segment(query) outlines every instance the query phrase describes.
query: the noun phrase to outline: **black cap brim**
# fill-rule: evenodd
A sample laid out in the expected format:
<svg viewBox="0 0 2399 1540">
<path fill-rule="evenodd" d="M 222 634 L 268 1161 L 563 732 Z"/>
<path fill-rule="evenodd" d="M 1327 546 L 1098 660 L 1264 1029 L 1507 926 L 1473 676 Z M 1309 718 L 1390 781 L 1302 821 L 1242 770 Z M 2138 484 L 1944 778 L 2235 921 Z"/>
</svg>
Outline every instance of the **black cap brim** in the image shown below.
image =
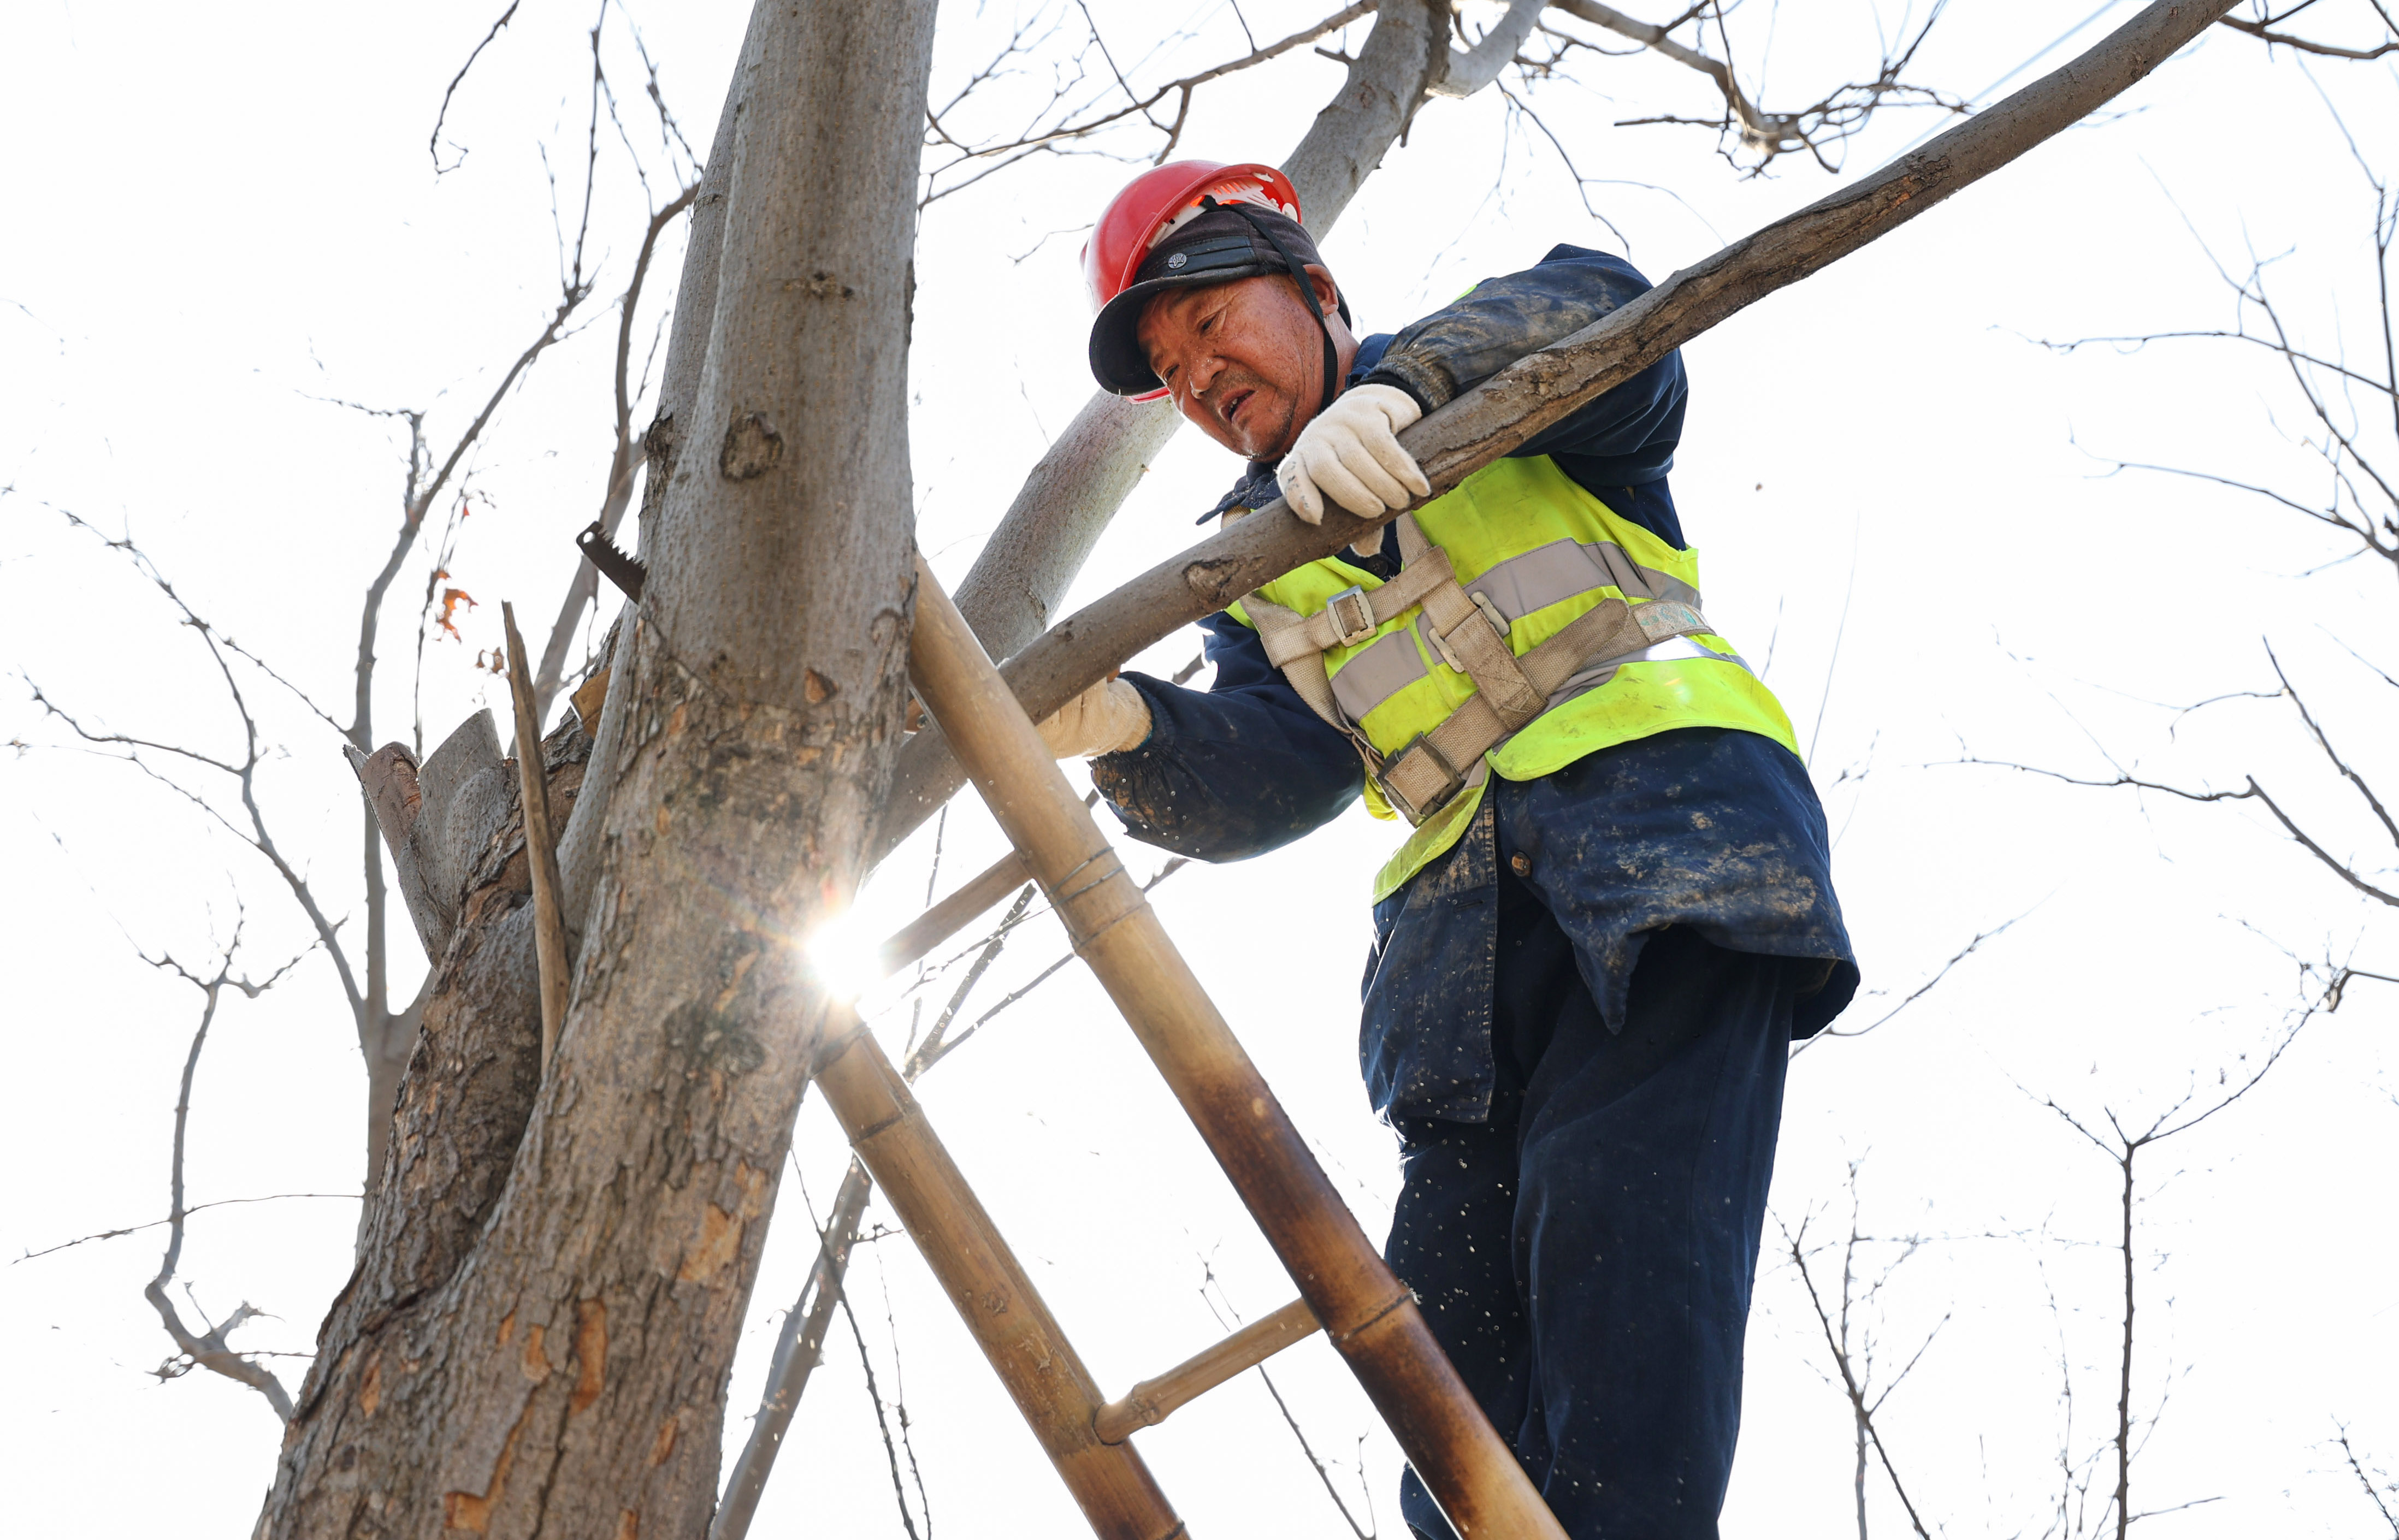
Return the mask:
<svg viewBox="0 0 2399 1540">
<path fill-rule="evenodd" d="M 1164 388 L 1138 338 L 1138 327 L 1149 302 L 1160 293 L 1175 288 L 1216 285 L 1285 270 L 1281 258 L 1243 225 L 1195 240 L 1172 241 L 1144 263 L 1144 272 L 1155 275 L 1132 283 L 1108 303 L 1096 317 L 1090 335 L 1089 357 L 1094 375 L 1104 388 L 1118 395 L 1141 395 Z"/>
<path fill-rule="evenodd" d="M 1146 306 L 1162 291 L 1180 287 L 1217 285 L 1256 277 L 1290 273 L 1283 254 L 1260 232 L 1261 223 L 1271 223 L 1302 264 L 1322 261 L 1304 228 L 1279 214 L 1252 209 L 1215 208 L 1202 213 L 1168 237 L 1143 262 L 1133 282 L 1099 311 L 1090 334 L 1089 356 L 1093 374 L 1105 390 L 1133 397 L 1164 389 L 1139 340 L 1138 330 Z M 1338 306 L 1346 322 L 1349 313 L 1345 298 Z"/>
<path fill-rule="evenodd" d="M 1102 388 L 1125 397 L 1145 394 L 1164 388 L 1138 338 L 1138 325 L 1150 301 L 1161 292 L 1175 288 L 1221 284 L 1281 270 L 1280 264 L 1272 268 L 1255 264 L 1237 269 L 1157 278 L 1138 283 L 1124 290 L 1104 309 L 1094 322 L 1090 340 L 1090 363 Z"/>
</svg>

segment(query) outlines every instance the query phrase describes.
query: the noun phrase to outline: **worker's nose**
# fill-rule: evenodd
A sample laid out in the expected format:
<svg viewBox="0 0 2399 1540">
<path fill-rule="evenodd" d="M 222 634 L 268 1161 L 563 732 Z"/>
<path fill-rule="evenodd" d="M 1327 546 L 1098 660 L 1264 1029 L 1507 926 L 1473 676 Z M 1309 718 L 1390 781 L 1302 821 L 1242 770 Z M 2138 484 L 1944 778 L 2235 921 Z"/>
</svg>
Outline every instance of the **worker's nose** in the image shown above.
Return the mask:
<svg viewBox="0 0 2399 1540">
<path fill-rule="evenodd" d="M 1191 395 L 1195 398 L 1204 395 L 1222 372 L 1223 365 L 1221 360 L 1212 358 L 1203 358 L 1193 362 L 1186 371 Z"/>
</svg>

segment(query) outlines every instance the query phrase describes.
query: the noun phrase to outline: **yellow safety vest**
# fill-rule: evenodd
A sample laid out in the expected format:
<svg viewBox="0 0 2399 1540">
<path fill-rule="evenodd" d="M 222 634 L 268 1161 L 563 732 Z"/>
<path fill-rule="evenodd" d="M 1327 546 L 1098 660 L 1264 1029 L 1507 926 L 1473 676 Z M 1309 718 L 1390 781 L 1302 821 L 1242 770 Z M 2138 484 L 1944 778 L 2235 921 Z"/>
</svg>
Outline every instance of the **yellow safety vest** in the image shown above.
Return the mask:
<svg viewBox="0 0 2399 1540">
<path fill-rule="evenodd" d="M 1267 639 L 1269 655 L 1324 717 L 1351 736 L 1369 763 L 1365 798 L 1375 817 L 1392 818 L 1401 780 L 1385 775 L 1441 732 L 1468 747 L 1496 739 L 1470 772 L 1447 774 L 1430 805 L 1408 810 L 1419 826 L 1376 876 L 1377 902 L 1456 843 L 1474 816 L 1489 772 L 1521 782 L 1550 774 L 1597 750 L 1676 728 L 1714 726 L 1755 732 L 1797 750 L 1786 713 L 1727 641 L 1706 628 L 1699 606 L 1697 550 L 1674 547 L 1593 496 L 1544 456 L 1498 460 L 1418 510 L 1402 532 L 1406 565 L 1377 605 L 1383 580 L 1337 558 L 1322 559 L 1267 584 L 1229 612 Z M 1496 720 L 1470 671 L 1525 702 Z M 1518 670 L 1513 663 L 1572 626 L 1576 634 Z M 1614 599 L 1632 608 L 1593 615 Z"/>
</svg>

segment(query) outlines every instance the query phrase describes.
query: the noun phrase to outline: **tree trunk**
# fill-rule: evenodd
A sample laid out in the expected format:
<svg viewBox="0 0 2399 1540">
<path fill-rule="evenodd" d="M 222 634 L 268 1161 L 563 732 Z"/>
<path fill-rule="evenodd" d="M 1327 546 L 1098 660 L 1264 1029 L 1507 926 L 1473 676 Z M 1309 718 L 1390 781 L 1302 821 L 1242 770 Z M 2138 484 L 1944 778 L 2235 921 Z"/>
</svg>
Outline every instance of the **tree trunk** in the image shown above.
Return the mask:
<svg viewBox="0 0 2399 1540">
<path fill-rule="evenodd" d="M 495 1184 L 487 1211 L 463 1223 L 456 1191 L 395 1175 L 359 1271 L 327 1319 L 259 1527 L 264 1535 L 704 1536 L 714 1496 L 725 1387 L 788 1139 L 827 1003 L 804 959 L 811 925 L 849 900 L 900 733 L 912 564 L 905 384 L 908 271 L 932 4 L 763 6 L 748 101 L 735 134 L 714 324 L 656 536 L 643 613 L 618 647 L 620 725 L 601 859 L 567 1024 L 512 1153 L 490 1148 L 471 1180 Z M 523 968 L 513 982 L 437 1028 L 433 1006 L 404 1103 L 446 1117 L 439 1092 L 476 1068 L 430 1051 L 440 1033 L 496 1033 L 528 1019 Z M 523 939 L 468 915 L 450 947 L 501 950 Z"/>
<path fill-rule="evenodd" d="M 646 471 L 639 519 L 644 551 L 655 539 L 679 457 L 678 412 L 688 416 L 700 384 L 712 330 L 737 129 L 750 96 L 766 7 L 753 10 L 692 209 L 655 418 L 643 438 Z M 603 854 L 601 834 L 614 790 L 632 669 L 614 669 L 617 648 L 633 630 L 636 614 L 630 603 L 621 607 L 608 657 L 612 669 L 592 769 L 575 815 L 561 825 L 559 856 L 564 915 L 571 945 L 578 947 Z M 591 570 L 586 561 L 578 567 L 578 579 Z"/>
</svg>

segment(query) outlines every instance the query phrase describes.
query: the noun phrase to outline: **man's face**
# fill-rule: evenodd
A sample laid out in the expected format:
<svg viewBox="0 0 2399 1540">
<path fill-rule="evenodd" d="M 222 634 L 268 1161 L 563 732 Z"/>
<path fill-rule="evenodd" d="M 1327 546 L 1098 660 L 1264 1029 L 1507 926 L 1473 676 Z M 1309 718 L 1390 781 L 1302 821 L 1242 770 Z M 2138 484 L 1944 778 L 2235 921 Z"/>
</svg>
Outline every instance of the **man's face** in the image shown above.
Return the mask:
<svg viewBox="0 0 2399 1540">
<path fill-rule="evenodd" d="M 1322 340 L 1317 320 L 1288 277 L 1274 273 L 1215 285 L 1170 290 L 1149 304 L 1137 329 L 1137 337 L 1181 412 L 1224 446 L 1254 460 L 1276 459 L 1286 453 L 1322 402 Z M 1335 310 L 1336 292 L 1325 269 L 1311 264 L 1308 271 L 1336 345 L 1336 370 L 1346 370 L 1357 344 Z"/>
</svg>

